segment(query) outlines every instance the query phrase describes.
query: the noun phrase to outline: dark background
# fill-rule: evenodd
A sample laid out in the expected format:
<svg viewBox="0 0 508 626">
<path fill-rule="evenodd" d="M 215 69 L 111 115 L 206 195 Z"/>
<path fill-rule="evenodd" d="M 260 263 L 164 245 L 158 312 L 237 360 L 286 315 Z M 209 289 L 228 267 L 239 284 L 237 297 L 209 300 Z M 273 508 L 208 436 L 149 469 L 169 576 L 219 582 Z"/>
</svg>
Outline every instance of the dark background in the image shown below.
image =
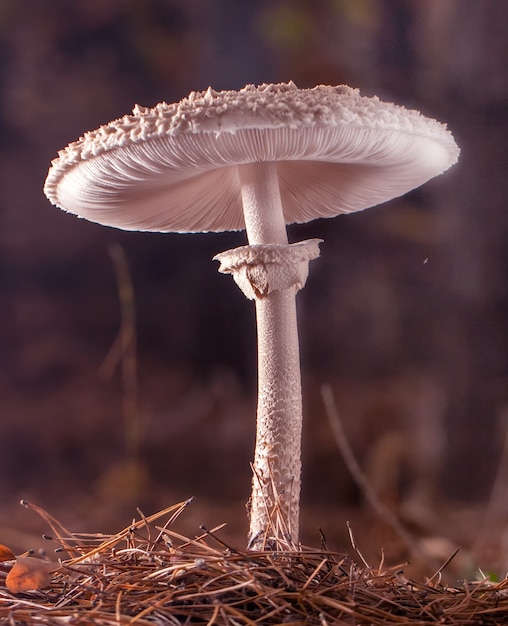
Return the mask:
<svg viewBox="0 0 508 626">
<path fill-rule="evenodd" d="M 313 262 L 307 287 L 298 295 L 305 406 L 304 471 L 304 530 L 328 525 L 318 515 L 324 509 L 330 532 L 344 523 L 346 507 L 361 507 L 362 499 L 333 440 L 320 397 L 321 385 L 330 382 L 352 447 L 380 498 L 411 523 L 433 510 L 465 510 L 488 503 L 501 525 L 505 522 L 503 453 L 508 405 L 507 169 L 508 165 L 508 4 L 503 0 L 214 0 L 0 0 L 0 493 L 5 527 L 14 525 L 16 500 L 27 496 L 80 527 L 107 526 L 129 518 L 137 503 L 149 511 L 196 494 L 200 516 L 227 522 L 244 533 L 243 504 L 248 497 L 254 432 L 256 370 L 254 310 L 229 278 L 219 275 L 212 255 L 245 242 L 244 234 L 176 235 L 125 233 L 81 221 L 52 207 L 41 192 L 49 164 L 59 150 L 85 132 L 129 112 L 135 103 L 147 106 L 180 100 L 193 90 L 242 88 L 246 83 L 295 81 L 299 87 L 346 83 L 447 122 L 463 152 L 458 166 L 403 198 L 362 213 L 290 228 L 290 240 L 323 237 L 322 258 Z M 130 370 L 111 348 L 121 327 L 121 309 L 110 248 L 118 243 L 126 256 L 134 289 L 137 346 Z"/>
</svg>

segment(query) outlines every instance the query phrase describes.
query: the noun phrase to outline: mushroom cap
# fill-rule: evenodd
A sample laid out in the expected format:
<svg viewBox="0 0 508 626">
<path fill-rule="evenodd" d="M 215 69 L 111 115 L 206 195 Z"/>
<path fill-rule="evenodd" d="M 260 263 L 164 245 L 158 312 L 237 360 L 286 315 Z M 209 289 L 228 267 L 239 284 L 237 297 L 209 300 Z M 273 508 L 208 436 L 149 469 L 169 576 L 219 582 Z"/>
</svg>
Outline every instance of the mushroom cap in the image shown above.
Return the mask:
<svg viewBox="0 0 508 626">
<path fill-rule="evenodd" d="M 245 228 L 239 178 L 236 165 L 256 162 L 277 162 L 281 199 L 286 223 L 303 223 L 319 217 L 330 217 L 367 208 L 401 195 L 444 171 L 458 160 L 459 150 L 446 126 L 413 110 L 360 95 L 359 91 L 346 86 L 319 86 L 312 89 L 299 89 L 291 82 L 287 84 L 248 85 L 240 91 L 194 92 L 177 104 L 160 103 L 153 108 L 134 107 L 132 113 L 88 133 L 61 151 L 51 165 L 44 189 L 50 201 L 65 210 L 92 221 L 124 229 L 166 232 L 194 232 L 239 230 Z"/>
</svg>

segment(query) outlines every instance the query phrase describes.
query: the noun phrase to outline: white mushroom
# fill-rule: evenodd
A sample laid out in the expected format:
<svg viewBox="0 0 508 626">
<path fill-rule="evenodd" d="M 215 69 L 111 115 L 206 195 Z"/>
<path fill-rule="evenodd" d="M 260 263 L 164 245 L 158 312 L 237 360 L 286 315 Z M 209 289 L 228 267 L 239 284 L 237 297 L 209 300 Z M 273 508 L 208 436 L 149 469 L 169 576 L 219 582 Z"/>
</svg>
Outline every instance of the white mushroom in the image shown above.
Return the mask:
<svg viewBox="0 0 508 626">
<path fill-rule="evenodd" d="M 302 407 L 295 293 L 305 285 L 309 261 L 319 256 L 318 239 L 289 245 L 285 225 L 361 210 L 398 196 L 436 176 L 456 162 L 460 151 L 445 126 L 412 110 L 361 96 L 357 90 L 344 86 L 298 90 L 294 84 L 247 86 L 240 91 L 192 93 L 178 104 L 162 103 L 151 109 L 136 106 L 131 114 L 89 133 L 59 153 L 51 165 L 44 192 L 55 205 L 95 222 L 124 229 L 169 232 L 198 232 L 246 229 L 249 245 L 217 255 L 221 271 L 232 274 L 246 296 L 256 301 L 259 363 L 257 433 L 250 519 L 249 545 L 256 549 L 298 543 Z"/>
</svg>

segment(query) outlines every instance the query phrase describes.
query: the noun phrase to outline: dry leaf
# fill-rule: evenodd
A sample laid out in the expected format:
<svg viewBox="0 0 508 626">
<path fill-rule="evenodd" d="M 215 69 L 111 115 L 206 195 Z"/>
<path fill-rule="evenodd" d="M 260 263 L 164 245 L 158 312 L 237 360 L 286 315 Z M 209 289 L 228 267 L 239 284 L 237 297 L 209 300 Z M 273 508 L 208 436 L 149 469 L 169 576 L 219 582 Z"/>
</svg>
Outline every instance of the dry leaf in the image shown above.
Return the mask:
<svg viewBox="0 0 508 626">
<path fill-rule="evenodd" d="M 0 562 L 7 561 L 15 560 L 15 554 L 6 546 L 2 544 L 0 544 Z"/>
<path fill-rule="evenodd" d="M 9 572 L 6 578 L 6 587 L 13 593 L 19 593 L 25 591 L 39 590 L 49 585 L 53 574 L 61 565 L 33 557 L 17 557 L 16 562 Z"/>
</svg>

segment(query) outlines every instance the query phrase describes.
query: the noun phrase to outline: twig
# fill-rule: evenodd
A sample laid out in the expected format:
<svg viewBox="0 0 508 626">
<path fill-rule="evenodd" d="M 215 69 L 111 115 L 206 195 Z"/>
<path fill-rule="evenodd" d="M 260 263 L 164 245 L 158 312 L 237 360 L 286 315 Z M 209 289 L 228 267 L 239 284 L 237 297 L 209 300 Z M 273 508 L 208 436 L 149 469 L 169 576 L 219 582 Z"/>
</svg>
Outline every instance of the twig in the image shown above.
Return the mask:
<svg viewBox="0 0 508 626">
<path fill-rule="evenodd" d="M 427 584 L 431 584 L 435 578 L 439 578 L 437 579 L 440 580 L 440 576 L 441 574 L 448 565 L 455 557 L 457 555 L 461 548 L 459 546 L 432 576 L 427 580 Z"/>
<path fill-rule="evenodd" d="M 230 553 L 235 553 L 242 556 L 242 553 L 228 544 L 220 538 L 215 534 L 215 529 L 210 530 L 204 525 L 200 525 L 200 530 L 202 530 L 206 535 L 211 537 L 218 543 L 223 547 Z M 218 528 L 219 530 L 223 528 L 226 524 L 221 524 Z"/>
<path fill-rule="evenodd" d="M 139 387 L 137 365 L 136 317 L 133 286 L 125 253 L 122 247 L 118 244 L 114 244 L 109 250 L 117 285 L 121 319 L 118 333 L 99 370 L 99 375 L 104 378 L 109 379 L 117 367 L 121 367 L 123 417 L 124 421 L 124 450 L 126 471 L 134 471 L 134 480 L 128 480 L 135 497 L 140 487 L 141 476 L 140 463 L 141 429 L 141 421 L 139 407 Z"/>
<path fill-rule="evenodd" d="M 406 530 L 391 511 L 380 501 L 359 464 L 350 446 L 341 421 L 330 385 L 322 385 L 321 392 L 326 414 L 334 437 L 345 463 L 351 475 L 362 491 L 366 499 L 380 518 L 392 528 L 409 549 L 431 568 L 435 568 L 436 564 L 423 552 L 413 537 Z"/>
<path fill-rule="evenodd" d="M 506 523 L 507 505 L 506 507 L 508 491 L 507 487 L 508 481 L 508 406 L 504 406 L 500 412 L 500 416 L 505 427 L 503 444 L 495 478 L 492 486 L 490 496 L 483 517 L 482 523 L 479 531 L 476 536 L 472 550 L 474 554 L 480 554 L 487 543 L 495 527 L 494 523 L 497 518 L 497 522 Z"/>
<path fill-rule="evenodd" d="M 346 522 L 346 523 L 348 530 L 349 535 L 351 544 L 353 548 L 356 552 L 365 566 L 365 567 L 370 568 L 369 564 L 363 556 L 356 543 L 352 530 L 351 525 L 349 521 Z"/>
</svg>

